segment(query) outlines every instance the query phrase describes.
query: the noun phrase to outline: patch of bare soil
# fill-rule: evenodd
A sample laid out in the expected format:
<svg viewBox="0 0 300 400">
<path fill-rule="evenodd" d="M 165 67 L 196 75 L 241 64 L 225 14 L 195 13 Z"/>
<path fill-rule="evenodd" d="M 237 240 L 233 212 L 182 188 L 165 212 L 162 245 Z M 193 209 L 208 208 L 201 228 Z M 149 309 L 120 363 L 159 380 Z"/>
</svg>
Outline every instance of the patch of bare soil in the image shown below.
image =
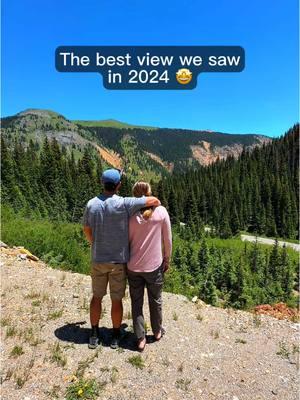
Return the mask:
<svg viewBox="0 0 300 400">
<path fill-rule="evenodd" d="M 1 256 L 1 318 L 2 400 L 87 399 L 89 393 L 99 393 L 91 398 L 107 400 L 180 400 L 184 399 L 191 400 L 298 400 L 298 325 L 288 320 L 279 320 L 267 315 L 258 315 L 231 309 L 220 309 L 209 306 L 200 301 L 191 302 L 183 296 L 163 293 L 164 326 L 167 334 L 158 342 L 152 342 L 148 308 L 144 306 L 149 341 L 143 354 L 136 353 L 128 292 L 124 300 L 123 338 L 119 350 L 109 348 L 111 329 L 109 296 L 104 297 L 101 324 L 102 345 L 96 350 L 88 349 L 89 322 L 90 276 L 52 269 L 40 261 L 33 261 L 18 249 L 6 249 Z"/>
</svg>

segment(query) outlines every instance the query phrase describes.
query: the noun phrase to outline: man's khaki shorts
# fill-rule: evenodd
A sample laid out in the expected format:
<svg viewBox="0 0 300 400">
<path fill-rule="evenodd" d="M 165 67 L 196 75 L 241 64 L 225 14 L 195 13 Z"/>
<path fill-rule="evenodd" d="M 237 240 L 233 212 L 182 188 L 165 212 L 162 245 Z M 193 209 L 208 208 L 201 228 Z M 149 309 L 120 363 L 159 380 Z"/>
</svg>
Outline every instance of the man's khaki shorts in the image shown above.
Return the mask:
<svg viewBox="0 0 300 400">
<path fill-rule="evenodd" d="M 112 300 L 120 300 L 124 297 L 125 293 L 126 285 L 126 264 L 97 263 L 93 263 L 91 271 L 92 285 L 93 295 L 98 298 L 102 298 L 107 292 L 107 286 L 109 281 L 110 295 Z"/>
</svg>

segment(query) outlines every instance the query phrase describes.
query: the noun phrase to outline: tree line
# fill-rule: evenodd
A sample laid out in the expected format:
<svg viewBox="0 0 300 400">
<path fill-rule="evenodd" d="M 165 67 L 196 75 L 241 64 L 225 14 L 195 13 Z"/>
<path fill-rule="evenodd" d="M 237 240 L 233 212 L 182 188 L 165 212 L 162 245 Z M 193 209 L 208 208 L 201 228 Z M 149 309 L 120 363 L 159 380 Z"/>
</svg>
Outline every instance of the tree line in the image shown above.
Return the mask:
<svg viewBox="0 0 300 400">
<path fill-rule="evenodd" d="M 1 139 L 2 151 L 1 165 L 2 169 L 2 202 L 11 206 L 16 212 L 21 212 L 26 216 L 32 216 L 38 218 L 48 218 L 52 220 L 78 221 L 82 218 L 83 208 L 88 199 L 99 193 L 99 183 L 102 172 L 102 166 L 99 158 L 92 158 L 90 148 L 86 148 L 82 157 L 77 163 L 72 152 L 70 156 L 60 147 L 54 138 L 51 142 L 46 138 L 41 149 L 37 153 L 34 141 L 30 141 L 27 149 L 16 140 L 13 146 L 9 147 L 3 138 Z"/>
<path fill-rule="evenodd" d="M 192 169 L 184 173 L 163 177 L 158 184 L 153 182 L 154 192 L 168 209 L 174 225 L 186 224 L 187 235 L 191 238 L 196 237 L 203 229 L 203 225 L 210 226 L 211 234 L 224 238 L 228 238 L 242 230 L 273 237 L 298 238 L 299 170 L 299 125 L 296 125 L 282 137 L 252 151 L 244 150 L 238 159 L 231 157 L 208 166 Z M 85 149 L 82 158 L 76 161 L 72 152 L 68 154 L 65 149 L 61 148 L 55 139 L 49 141 L 46 137 L 39 152 L 36 151 L 36 144 L 31 140 L 26 148 L 17 139 L 11 147 L 2 136 L 2 156 L 1 160 L 2 174 L 2 201 L 8 204 L 18 211 L 23 210 L 25 214 L 39 217 L 77 222 L 81 221 L 83 210 L 87 201 L 101 191 L 100 183 L 102 171 L 101 161 L 88 145 Z M 122 180 L 121 195 L 130 195 L 132 182 L 130 175 Z"/>
</svg>

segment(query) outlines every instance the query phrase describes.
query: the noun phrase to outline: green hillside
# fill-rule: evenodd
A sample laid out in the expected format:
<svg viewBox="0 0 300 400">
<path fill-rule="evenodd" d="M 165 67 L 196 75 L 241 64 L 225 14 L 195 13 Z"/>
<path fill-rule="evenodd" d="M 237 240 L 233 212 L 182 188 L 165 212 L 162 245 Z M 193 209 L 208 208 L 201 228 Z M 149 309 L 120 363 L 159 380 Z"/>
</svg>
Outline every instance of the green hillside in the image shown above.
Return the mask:
<svg viewBox="0 0 300 400">
<path fill-rule="evenodd" d="M 92 121 L 80 120 L 73 120 L 72 122 L 82 126 L 89 127 L 108 127 L 122 129 L 132 129 L 137 128 L 141 129 L 150 130 L 156 129 L 158 128 L 147 126 L 142 126 L 129 124 L 127 123 L 112 119 L 108 119 L 106 120 L 100 120 L 96 121 L 90 120 Z"/>
<path fill-rule="evenodd" d="M 238 146 L 241 152 L 243 147 L 252 147 L 256 145 L 260 145 L 265 142 L 270 142 L 269 138 L 260 135 L 246 134 L 228 134 L 216 132 L 186 130 L 180 129 L 167 129 L 163 128 L 150 130 L 140 129 L 135 128 L 129 129 L 118 129 L 106 127 L 101 127 L 91 126 L 86 128 L 99 140 L 103 142 L 105 146 L 112 148 L 122 155 L 121 141 L 124 136 L 129 136 L 135 139 L 140 149 L 154 154 L 167 163 L 173 163 L 176 170 L 183 170 L 193 165 L 194 158 L 191 146 L 199 146 L 204 150 L 203 142 L 210 144 L 211 148 L 209 151 L 213 152 L 217 155 L 222 153 L 225 149 L 229 152 L 239 154 Z"/>
</svg>

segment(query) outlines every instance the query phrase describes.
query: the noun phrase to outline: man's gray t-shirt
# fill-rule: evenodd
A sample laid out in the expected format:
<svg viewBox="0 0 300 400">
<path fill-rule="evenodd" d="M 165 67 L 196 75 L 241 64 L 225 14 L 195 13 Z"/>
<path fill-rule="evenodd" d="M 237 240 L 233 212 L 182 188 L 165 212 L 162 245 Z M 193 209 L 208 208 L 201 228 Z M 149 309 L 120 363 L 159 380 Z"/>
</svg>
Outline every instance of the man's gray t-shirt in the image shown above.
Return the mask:
<svg viewBox="0 0 300 400">
<path fill-rule="evenodd" d="M 127 263 L 129 260 L 129 250 L 128 227 L 129 218 L 146 205 L 146 197 L 139 198 L 129 197 L 124 198 L 117 195 L 109 197 L 103 195 L 98 197 L 95 197 L 88 202 L 84 213 L 83 222 L 84 226 L 89 226 L 92 230 L 93 241 L 92 246 L 92 262 L 97 263 Z"/>
</svg>

